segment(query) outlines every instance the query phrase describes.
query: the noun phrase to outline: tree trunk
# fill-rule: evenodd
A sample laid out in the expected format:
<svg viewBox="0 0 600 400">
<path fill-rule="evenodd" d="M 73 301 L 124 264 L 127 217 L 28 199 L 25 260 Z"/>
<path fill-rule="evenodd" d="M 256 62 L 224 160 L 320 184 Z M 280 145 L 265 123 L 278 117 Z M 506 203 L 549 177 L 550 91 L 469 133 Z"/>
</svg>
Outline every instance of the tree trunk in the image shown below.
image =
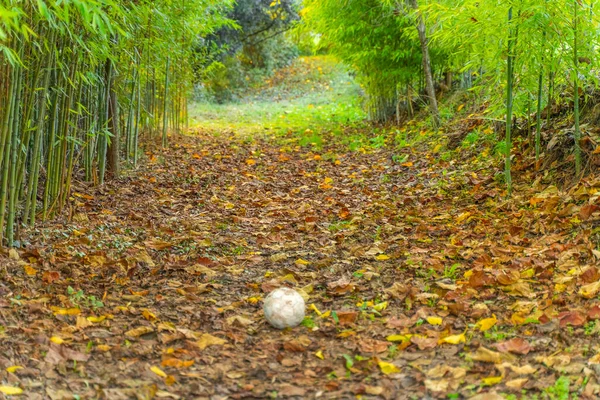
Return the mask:
<svg viewBox="0 0 600 400">
<path fill-rule="evenodd" d="M 114 179 L 118 178 L 120 174 L 120 170 L 119 166 L 120 162 L 119 152 L 120 134 L 120 127 L 119 120 L 120 122 L 118 99 L 114 86 L 114 74 L 110 78 L 110 83 L 109 81 L 110 89 L 109 94 L 110 98 L 109 103 L 109 129 L 112 135 L 108 149 L 108 170 Z"/>
<path fill-rule="evenodd" d="M 423 69 L 425 80 L 427 94 L 429 98 L 429 102 L 433 123 L 435 128 L 440 127 L 440 120 L 435 91 L 431 68 L 431 65 L 428 47 L 428 41 L 425 23 L 416 0 L 409 0 L 411 7 L 415 10 L 417 17 L 417 29 L 421 45 L 422 53 Z"/>
</svg>

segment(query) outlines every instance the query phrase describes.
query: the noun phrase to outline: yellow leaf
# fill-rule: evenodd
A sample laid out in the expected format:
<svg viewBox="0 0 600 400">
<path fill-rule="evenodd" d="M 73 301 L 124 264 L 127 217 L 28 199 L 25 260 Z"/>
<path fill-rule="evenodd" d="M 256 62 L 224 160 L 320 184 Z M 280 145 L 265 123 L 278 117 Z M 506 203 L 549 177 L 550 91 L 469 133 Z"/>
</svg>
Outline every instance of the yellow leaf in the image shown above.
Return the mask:
<svg viewBox="0 0 600 400">
<path fill-rule="evenodd" d="M 12 247 L 9 251 L 9 258 L 12 260 L 18 261 L 20 258 L 20 257 L 17 251 L 13 248 Z"/>
<path fill-rule="evenodd" d="M 311 304 L 309 308 L 314 311 L 315 311 L 315 312 L 318 316 L 322 316 L 322 312 L 313 304 Z"/>
<path fill-rule="evenodd" d="M 228 342 L 224 339 L 211 335 L 207 333 L 205 333 L 201 335 L 199 339 L 196 343 L 200 350 L 203 350 L 208 347 L 214 345 L 222 345 Z"/>
<path fill-rule="evenodd" d="M 600 290 L 600 281 L 597 281 L 581 287 L 578 294 L 585 298 L 590 299 L 596 296 Z"/>
<path fill-rule="evenodd" d="M 99 345 L 95 347 L 97 348 L 96 349 L 100 351 L 105 352 L 109 351 L 111 348 L 110 346 L 106 345 Z"/>
<path fill-rule="evenodd" d="M 132 329 L 126 332 L 125 331 L 125 335 L 131 337 L 136 338 L 149 333 L 153 332 L 154 330 L 152 327 L 148 326 L 140 326 L 140 327 Z"/>
<path fill-rule="evenodd" d="M 530 268 L 520 273 L 520 277 L 523 279 L 527 279 L 532 278 L 535 274 L 535 270 L 532 268 Z"/>
<path fill-rule="evenodd" d="M 373 306 L 372 308 L 377 311 L 382 311 L 386 309 L 388 305 L 388 303 L 386 300 L 385 302 L 379 303 Z"/>
<path fill-rule="evenodd" d="M 69 309 L 56 307 L 51 307 L 52 312 L 53 310 L 54 315 L 79 315 L 82 311 L 78 308 L 67 308 Z"/>
<path fill-rule="evenodd" d="M 400 369 L 395 365 L 391 363 L 380 361 L 378 364 L 383 374 L 387 375 L 400 372 Z"/>
<path fill-rule="evenodd" d="M 502 376 L 497 376 L 499 377 L 490 377 L 482 379 L 482 383 L 487 386 L 490 386 L 495 385 L 501 382 L 502 380 Z"/>
<path fill-rule="evenodd" d="M 554 290 L 557 294 L 562 293 L 566 291 L 567 287 L 565 284 L 561 283 L 556 283 L 554 289 Z"/>
<path fill-rule="evenodd" d="M 167 374 L 162 370 L 158 367 L 157 366 L 153 366 L 149 369 L 157 375 L 163 378 L 166 378 L 167 376 Z"/>
<path fill-rule="evenodd" d="M 8 395 L 20 395 L 24 392 L 23 391 L 22 389 L 18 387 L 6 386 L 0 386 L 0 393 L 2 393 Z"/>
<path fill-rule="evenodd" d="M 441 325 L 443 321 L 443 319 L 439 317 L 427 317 L 426 319 L 429 324 L 432 325 Z"/>
<path fill-rule="evenodd" d="M 146 320 L 147 319 L 149 321 L 154 321 L 157 319 L 156 315 L 151 312 L 148 310 L 143 310 L 142 314 Z"/>
<path fill-rule="evenodd" d="M 253 159 L 247 159 L 246 162 L 247 165 L 255 165 L 256 163 L 257 162 Z"/>
<path fill-rule="evenodd" d="M 322 318 L 326 318 L 330 316 L 331 314 L 331 310 L 329 310 L 325 312 L 319 317 Z"/>
<path fill-rule="evenodd" d="M 388 255 L 384 254 L 379 254 L 381 255 L 375 256 L 376 260 L 383 261 L 388 260 L 390 257 Z"/>
<path fill-rule="evenodd" d="M 321 350 L 320 350 L 313 354 L 316 356 L 316 357 L 322 360 L 324 359 L 324 356 Z"/>
<path fill-rule="evenodd" d="M 461 334 L 448 336 L 442 339 L 440 339 L 438 343 L 442 343 L 455 344 L 464 343 L 466 342 L 466 338 L 464 333 Z"/>
<path fill-rule="evenodd" d="M 397 334 L 395 335 L 391 335 L 387 337 L 386 338 L 387 341 L 394 342 L 405 342 L 409 341 L 412 336 L 411 334 L 403 335 Z"/>
<path fill-rule="evenodd" d="M 511 316 L 511 321 L 513 324 L 514 325 L 522 325 L 526 323 L 527 319 L 520 313 L 513 313 Z"/>
<path fill-rule="evenodd" d="M 28 264 L 27 263 L 24 267 L 24 269 L 25 273 L 29 276 L 33 276 L 37 274 L 37 270 L 32 267 Z"/>
<path fill-rule="evenodd" d="M 297 260 L 296 259 L 295 264 L 299 266 L 302 265 L 309 265 L 310 263 L 310 262 L 300 258 L 300 259 Z"/>
<path fill-rule="evenodd" d="M 458 106 L 457 111 L 457 112 L 461 111 L 464 107 L 466 105 L 462 104 Z"/>
<path fill-rule="evenodd" d="M 461 223 L 463 221 L 467 219 L 471 216 L 471 213 L 469 212 L 464 212 L 459 215 L 456 220 L 457 223 Z"/>
<path fill-rule="evenodd" d="M 16 365 L 18 366 L 13 366 L 6 368 L 6 371 L 10 373 L 13 373 L 20 369 L 24 369 L 22 368 L 24 367 Z"/>
<path fill-rule="evenodd" d="M 50 338 L 50 341 L 58 345 L 64 343 L 64 340 L 61 338 L 57 336 L 54 336 Z"/>
<path fill-rule="evenodd" d="M 96 316 L 90 316 L 86 319 L 90 322 L 95 323 L 99 323 L 105 320 L 106 318 L 106 316 L 94 317 Z"/>
<path fill-rule="evenodd" d="M 481 333 L 490 329 L 497 323 L 497 319 L 495 315 L 493 315 L 492 318 L 488 318 L 482 319 L 481 320 L 477 322 L 476 327 L 478 327 Z"/>
</svg>

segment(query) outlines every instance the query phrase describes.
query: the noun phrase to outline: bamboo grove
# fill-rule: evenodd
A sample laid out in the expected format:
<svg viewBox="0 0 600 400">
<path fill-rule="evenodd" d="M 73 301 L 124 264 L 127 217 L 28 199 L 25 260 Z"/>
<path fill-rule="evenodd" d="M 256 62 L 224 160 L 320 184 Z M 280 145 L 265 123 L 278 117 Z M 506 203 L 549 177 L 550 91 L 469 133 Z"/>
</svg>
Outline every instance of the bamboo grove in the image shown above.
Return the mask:
<svg viewBox="0 0 600 400">
<path fill-rule="evenodd" d="M 34 224 L 37 218 L 47 219 L 61 210 L 67 202 L 75 178 L 101 185 L 108 176 L 118 177 L 120 166 L 136 166 L 141 156 L 140 146 L 143 141 L 156 141 L 166 147 L 169 133 L 180 129 L 186 124 L 188 95 L 191 89 L 194 47 L 200 39 L 228 21 L 223 17 L 231 3 L 213 0 L 0 0 L 0 244 L 14 245 L 20 227 Z"/>
<path fill-rule="evenodd" d="M 305 0 L 302 13 L 306 29 L 320 33 L 320 46 L 339 56 L 356 70 L 369 97 L 368 106 L 373 119 L 383 120 L 402 114 L 412 118 L 413 105 L 424 101 L 429 105 L 432 127 L 438 126 L 440 119 L 452 117 L 452 111 L 438 109 L 436 95 L 442 89 L 457 86 L 476 92 L 481 103 L 488 104 L 486 117 L 491 120 L 504 121 L 505 137 L 498 145 L 505 154 L 505 180 L 510 194 L 511 187 L 511 153 L 513 134 L 512 129 L 518 117 L 534 121 L 536 159 L 542 156 L 542 127 L 548 125 L 552 109 L 566 104 L 572 111 L 573 130 L 572 148 L 576 174 L 581 173 L 583 166 L 580 115 L 582 99 L 594 92 L 598 82 L 599 5 L 593 0 L 349 0 L 341 8 L 337 0 Z"/>
</svg>

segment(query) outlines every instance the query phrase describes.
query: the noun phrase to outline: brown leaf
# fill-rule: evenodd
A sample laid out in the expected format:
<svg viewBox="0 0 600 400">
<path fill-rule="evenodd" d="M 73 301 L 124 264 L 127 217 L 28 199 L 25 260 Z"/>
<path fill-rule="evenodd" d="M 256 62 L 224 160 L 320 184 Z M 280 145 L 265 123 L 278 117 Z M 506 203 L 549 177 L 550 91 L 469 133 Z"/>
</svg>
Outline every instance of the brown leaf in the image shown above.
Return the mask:
<svg viewBox="0 0 600 400">
<path fill-rule="evenodd" d="M 478 271 L 474 271 L 470 277 L 469 278 L 469 285 L 474 288 L 479 288 L 490 285 L 493 281 L 493 279 L 483 271 L 479 270 Z"/>
<path fill-rule="evenodd" d="M 50 284 L 59 279 L 60 279 L 60 275 L 59 272 L 55 271 L 45 271 L 42 275 L 42 281 L 47 284 Z"/>
<path fill-rule="evenodd" d="M 306 389 L 303 388 L 298 386 L 294 386 L 289 384 L 285 384 L 280 387 L 280 388 L 277 393 L 277 394 L 282 396 L 285 397 L 304 397 L 306 394 Z"/>
<path fill-rule="evenodd" d="M 357 320 L 358 312 L 350 311 L 340 311 L 336 313 L 338 318 L 340 326 L 341 325 L 348 325 L 353 323 Z"/>
<path fill-rule="evenodd" d="M 411 342 L 417 345 L 419 349 L 419 350 L 423 350 L 432 349 L 436 347 L 438 343 L 438 339 L 434 338 L 425 338 L 417 336 L 412 336 L 411 338 Z"/>
<path fill-rule="evenodd" d="M 503 359 L 501 354 L 480 346 L 475 353 L 470 354 L 471 359 L 478 361 L 494 363 L 500 363 Z"/>
<path fill-rule="evenodd" d="M 510 285 L 515 283 L 520 280 L 520 275 L 518 271 L 516 270 L 510 270 L 500 274 L 496 277 L 497 281 L 502 285 Z"/>
<path fill-rule="evenodd" d="M 334 282 L 332 282 L 327 285 L 330 292 L 335 295 L 341 295 L 350 292 L 354 291 L 355 287 L 351 282 L 349 278 L 344 277 Z"/>
<path fill-rule="evenodd" d="M 65 361 L 72 361 L 85 362 L 89 359 L 90 355 L 73 350 L 66 347 L 62 345 L 51 344 L 45 358 L 45 361 L 51 364 L 58 364 Z"/>
<path fill-rule="evenodd" d="M 560 327 L 564 327 L 568 325 L 577 326 L 583 326 L 586 321 L 586 317 L 578 311 L 574 311 L 570 312 L 563 312 L 558 315 L 560 322 Z"/>
<path fill-rule="evenodd" d="M 390 345 L 390 342 L 376 340 L 374 339 L 364 338 L 360 340 L 359 345 L 360 348 L 363 353 L 377 354 L 387 352 Z"/>
<path fill-rule="evenodd" d="M 142 326 L 135 328 L 125 332 L 125 335 L 134 338 L 136 338 L 143 335 L 154 331 L 154 329 L 150 326 Z"/>
<path fill-rule="evenodd" d="M 584 270 L 584 271 L 580 276 L 580 278 L 583 282 L 584 283 L 588 284 L 600 280 L 600 271 L 595 267 L 589 267 Z"/>
<path fill-rule="evenodd" d="M 155 238 L 148 240 L 144 241 L 144 245 L 148 248 L 156 250 L 163 250 L 172 247 L 173 245 L 172 243 L 159 239 Z"/>
<path fill-rule="evenodd" d="M 599 305 L 595 305 L 588 310 L 587 315 L 590 320 L 596 320 L 600 319 L 600 307 Z"/>
<path fill-rule="evenodd" d="M 300 341 L 296 340 L 292 340 L 284 343 L 283 347 L 286 351 L 297 352 L 305 352 L 307 349 Z"/>
<path fill-rule="evenodd" d="M 580 218 L 584 221 L 589 219 L 594 212 L 600 211 L 600 206 L 589 204 L 590 205 L 585 205 L 581 207 L 579 214 Z"/>
<path fill-rule="evenodd" d="M 505 353 L 510 352 L 516 354 L 527 355 L 532 349 L 529 343 L 525 340 L 521 338 L 514 338 L 507 341 L 497 344 L 496 347 L 500 352 Z"/>
</svg>

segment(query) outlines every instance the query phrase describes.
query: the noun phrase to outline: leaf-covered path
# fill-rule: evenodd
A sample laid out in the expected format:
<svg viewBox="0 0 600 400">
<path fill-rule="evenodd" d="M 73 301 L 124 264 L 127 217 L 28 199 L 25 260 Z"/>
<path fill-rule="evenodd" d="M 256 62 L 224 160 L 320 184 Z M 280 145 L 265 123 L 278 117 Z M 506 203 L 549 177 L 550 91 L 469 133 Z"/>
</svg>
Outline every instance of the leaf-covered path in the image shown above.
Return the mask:
<svg viewBox="0 0 600 400">
<path fill-rule="evenodd" d="M 319 152 L 283 140 L 198 135 L 175 138 L 172 150 L 151 152 L 146 167 L 128 177 L 97 189 L 77 188 L 67 222 L 49 223 L 26 235 L 25 248 L 0 261 L 0 393 L 20 388 L 27 399 L 128 398 L 235 399 L 258 398 L 448 398 L 499 398 L 488 393 L 546 393 L 558 397 L 570 391 L 593 399 L 598 392 L 598 294 L 597 244 L 595 205 L 600 182 L 588 180 L 568 193 L 536 184 L 517 187 L 515 199 L 506 202 L 489 166 L 473 164 L 471 159 L 449 164 L 426 150 L 407 149 L 402 165 L 387 150 L 348 152 L 332 146 Z M 286 331 L 273 330 L 262 317 L 261 300 L 273 288 L 284 285 L 301 290 L 308 300 L 305 325 Z"/>
</svg>

